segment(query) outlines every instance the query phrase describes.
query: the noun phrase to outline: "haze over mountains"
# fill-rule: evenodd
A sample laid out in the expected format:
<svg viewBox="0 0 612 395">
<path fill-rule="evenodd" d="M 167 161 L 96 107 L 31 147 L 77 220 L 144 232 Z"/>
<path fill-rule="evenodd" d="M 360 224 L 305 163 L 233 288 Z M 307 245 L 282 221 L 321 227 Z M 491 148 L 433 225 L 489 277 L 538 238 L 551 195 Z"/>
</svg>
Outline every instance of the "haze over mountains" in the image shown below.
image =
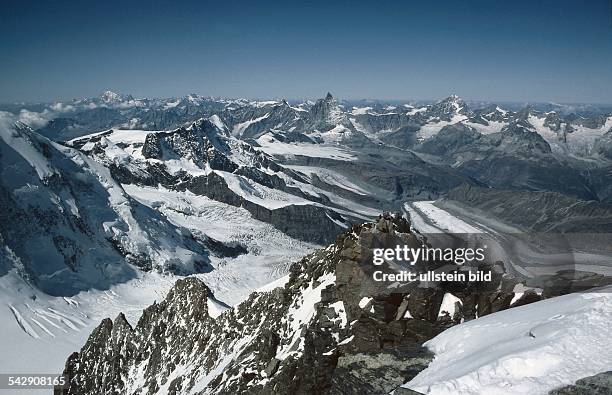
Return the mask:
<svg viewBox="0 0 612 395">
<path fill-rule="evenodd" d="M 95 393 L 98 379 L 114 377 L 116 390 L 146 386 L 152 394 L 161 388 L 175 388 L 179 393 L 248 391 L 253 386 L 264 392 L 287 389 L 295 371 L 313 359 L 330 368 L 296 386 L 302 391 L 323 388 L 342 392 L 341 380 L 348 380 L 352 390 L 389 391 L 407 382 L 430 361 L 421 344 L 449 326 L 512 306 L 522 297 L 524 303 L 558 295 L 563 275 L 521 268 L 515 261 L 494 269 L 504 275 L 483 300 L 474 304 L 475 293 L 438 288 L 428 293 L 362 289 L 345 293 L 346 266 L 367 270 L 355 263 L 364 240 L 386 232 L 403 240 L 420 240 L 426 231 L 396 215 L 382 223 L 367 224 L 385 211 L 415 214 L 413 202 L 431 201 L 466 221 L 484 218 L 481 230 L 511 229 L 515 232 L 612 233 L 612 115 L 605 108 L 513 107 L 489 103 L 473 105 L 454 95 L 434 103 L 339 101 L 329 93 L 316 101 L 217 99 L 192 95 L 169 99 L 137 98 L 108 91 L 98 97 L 58 103 L 2 106 L 0 130 L 0 244 L 0 280 L 5 287 L 1 299 L 7 307 L 2 330 L 21 340 L 24 361 L 40 347 L 67 355 L 82 346 L 89 331 L 97 327 L 85 351 L 71 358 L 66 369 L 96 380 L 76 383 L 75 393 Z M 419 369 L 397 370 L 394 377 L 374 384 L 354 366 L 368 370 L 370 354 L 381 351 L 364 340 L 375 333 L 387 358 L 414 362 Z M 142 362 L 161 350 L 141 355 L 132 346 L 148 339 L 168 343 L 168 358 L 182 363 L 169 370 Z M 608 283 L 599 263 L 577 269 L 568 281 L 582 290 L 590 279 L 600 286 Z M 221 330 L 229 338 L 202 345 L 203 371 L 188 371 L 187 348 Z M 251 292 L 288 274 L 284 290 L 251 297 L 245 306 L 223 313 L 248 298 Z M 162 304 L 152 306 L 136 327 L 142 309 L 170 290 L 176 278 L 197 277 L 178 284 Z M 260 329 L 262 321 L 279 318 L 280 338 Z M 198 336 L 180 335 L 182 319 L 198 325 Z M 205 348 L 215 344 L 241 353 L 216 355 Z M 131 313 L 97 326 L 101 318 L 118 314 L 129 303 Z M 258 309 L 251 322 L 242 322 L 251 302 Z M 120 370 L 98 362 L 108 359 L 125 361 Z M 308 336 L 306 326 L 322 333 L 323 344 Z M 251 351 L 263 342 L 266 355 L 252 359 Z M 427 325 L 408 335 L 418 315 Z M 168 327 L 175 333 L 162 341 L 155 334 Z M 442 217 L 424 218 L 442 230 Z M 245 336 L 239 348 L 232 338 L 237 331 Z M 293 262 L 323 246 L 327 247 L 292 266 Z M 195 296 L 202 303 L 185 306 Z M 357 344 L 343 343 L 353 336 Z M 220 377 L 233 378 L 221 385 Z"/>
</svg>

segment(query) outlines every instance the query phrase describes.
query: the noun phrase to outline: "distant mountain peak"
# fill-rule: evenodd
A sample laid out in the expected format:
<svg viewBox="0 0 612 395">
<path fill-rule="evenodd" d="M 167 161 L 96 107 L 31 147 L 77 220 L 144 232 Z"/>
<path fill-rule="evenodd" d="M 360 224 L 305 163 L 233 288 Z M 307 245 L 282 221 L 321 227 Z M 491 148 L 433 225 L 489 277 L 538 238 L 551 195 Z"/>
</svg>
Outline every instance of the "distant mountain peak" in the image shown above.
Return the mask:
<svg viewBox="0 0 612 395">
<path fill-rule="evenodd" d="M 463 100 L 458 95 L 454 94 L 450 96 L 433 104 L 431 107 L 433 113 L 439 116 L 450 116 L 458 114 L 468 115 L 471 111 Z"/>
<path fill-rule="evenodd" d="M 110 90 L 105 90 L 99 97 L 102 102 L 107 103 L 118 103 L 118 102 L 134 100 L 134 98 L 130 95 L 124 95 L 114 92 Z"/>
<path fill-rule="evenodd" d="M 462 98 L 454 93 L 446 98 L 438 102 L 441 103 L 462 103 L 464 102 Z"/>
<path fill-rule="evenodd" d="M 107 102 L 113 101 L 117 101 L 121 99 L 121 95 L 115 92 L 109 90 L 105 90 L 100 96 L 100 100 Z"/>
<path fill-rule="evenodd" d="M 329 92 L 328 92 L 325 98 L 326 101 L 330 101 L 335 99 L 334 98 L 333 95 Z"/>
<path fill-rule="evenodd" d="M 194 130 L 200 130 L 213 131 L 216 133 L 220 133 L 224 134 L 228 130 L 227 127 L 218 115 L 215 114 L 207 118 L 203 117 L 193 122 L 187 129 Z"/>
</svg>

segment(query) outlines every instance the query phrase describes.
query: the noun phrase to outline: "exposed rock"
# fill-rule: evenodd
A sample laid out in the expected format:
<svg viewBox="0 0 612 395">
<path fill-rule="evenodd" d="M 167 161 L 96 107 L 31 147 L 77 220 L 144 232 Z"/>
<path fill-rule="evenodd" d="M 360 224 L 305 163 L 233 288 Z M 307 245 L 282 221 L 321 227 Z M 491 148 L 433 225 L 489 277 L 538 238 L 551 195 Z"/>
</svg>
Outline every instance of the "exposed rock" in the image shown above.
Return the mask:
<svg viewBox="0 0 612 395">
<path fill-rule="evenodd" d="M 93 333 L 84 348 L 69 358 L 65 371 L 71 378 L 66 394 L 131 393 L 138 391 L 151 394 L 159 392 L 217 394 L 308 394 L 315 393 L 338 394 L 352 393 L 371 394 L 388 393 L 409 380 L 426 367 L 432 356 L 421 344 L 455 323 L 451 320 L 440 318 L 438 312 L 443 295 L 459 285 L 403 283 L 393 287 L 388 283 L 373 281 L 372 249 L 393 247 L 399 243 L 415 247 L 424 242 L 420 235 L 409 233 L 409 222 L 398 215 L 384 214 L 377 223 L 354 226 L 326 248 L 318 251 L 291 266 L 289 281 L 285 286 L 268 292 L 254 293 L 244 302 L 214 319 L 207 314 L 207 301 L 213 297 L 202 282 L 194 277 L 178 281 L 165 300 L 146 309 L 135 328 L 130 328 L 120 316 L 113 322 L 105 319 Z M 503 283 L 516 281 L 496 268 L 481 268 L 498 273 L 491 284 L 472 283 L 454 292 L 470 311 L 478 304 L 479 316 L 507 308 L 513 295 Z M 422 262 L 414 268 L 420 270 L 440 266 L 440 262 Z M 382 270 L 393 273 L 392 268 L 382 265 Z M 461 312 L 457 318 L 470 319 Z M 366 304 L 360 303 L 364 298 L 371 300 Z M 399 311 L 410 311 L 410 316 Z"/>
<path fill-rule="evenodd" d="M 608 395 L 612 394 L 612 371 L 608 371 L 592 376 L 580 379 L 574 384 L 550 391 L 548 395 Z"/>
</svg>

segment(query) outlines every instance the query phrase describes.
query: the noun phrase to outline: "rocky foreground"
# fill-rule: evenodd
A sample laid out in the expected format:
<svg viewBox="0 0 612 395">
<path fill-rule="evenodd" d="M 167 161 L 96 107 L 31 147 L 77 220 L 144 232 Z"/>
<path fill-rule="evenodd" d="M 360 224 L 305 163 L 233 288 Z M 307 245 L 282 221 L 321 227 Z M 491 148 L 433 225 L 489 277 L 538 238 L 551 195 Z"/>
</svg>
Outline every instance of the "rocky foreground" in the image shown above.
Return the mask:
<svg viewBox="0 0 612 395">
<path fill-rule="evenodd" d="M 389 393 L 408 381 L 427 366 L 433 355 L 421 345 L 452 325 L 511 307 L 539 300 L 541 296 L 531 290 L 515 295 L 518 280 L 504 271 L 501 262 L 479 269 L 493 273 L 493 281 L 485 283 L 388 284 L 371 280 L 373 270 L 393 271 L 386 263 L 382 266 L 372 266 L 372 249 L 393 247 L 398 244 L 419 247 L 425 240 L 420 234 L 412 232 L 408 221 L 400 216 L 389 216 L 376 222 L 352 227 L 333 243 L 293 264 L 287 281 L 277 287 L 255 292 L 244 302 L 213 319 L 208 311 L 209 300 L 214 297 L 204 283 L 193 277 L 179 280 L 163 301 L 146 309 L 135 327 L 131 327 L 123 315 L 103 321 L 94 331 L 83 348 L 69 357 L 64 372 L 70 376 L 69 388 L 55 390 L 57 394 L 151 394 L 160 393 L 183 394 L 374 394 Z M 415 270 L 439 268 L 441 263 L 430 262 L 417 266 Z"/>
</svg>

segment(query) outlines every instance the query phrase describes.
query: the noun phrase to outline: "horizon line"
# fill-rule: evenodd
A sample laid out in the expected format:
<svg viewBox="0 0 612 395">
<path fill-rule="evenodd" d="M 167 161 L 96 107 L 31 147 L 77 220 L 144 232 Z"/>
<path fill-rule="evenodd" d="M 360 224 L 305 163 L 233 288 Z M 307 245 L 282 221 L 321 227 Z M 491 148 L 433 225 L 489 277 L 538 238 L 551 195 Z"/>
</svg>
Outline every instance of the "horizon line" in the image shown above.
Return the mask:
<svg viewBox="0 0 612 395">
<path fill-rule="evenodd" d="M 266 97 L 260 96 L 256 97 L 242 96 L 228 96 L 196 93 L 192 92 L 177 96 L 136 96 L 130 93 L 119 92 L 111 89 L 106 89 L 99 94 L 94 96 L 89 96 L 75 97 L 68 99 L 40 100 L 18 100 L 9 102 L 3 101 L 0 105 L 39 104 L 46 104 L 61 103 L 98 98 L 108 91 L 123 96 L 132 96 L 134 100 L 147 99 L 169 99 L 182 98 L 193 95 L 204 98 L 227 100 L 238 100 L 267 101 L 271 100 L 280 101 L 284 100 L 289 101 L 315 101 L 324 98 L 325 94 L 319 97 L 288 97 L 272 96 Z M 449 98 L 455 96 L 466 102 L 484 102 L 490 104 L 501 103 L 529 105 L 531 104 L 576 105 L 612 106 L 612 102 L 571 102 L 551 100 L 526 100 L 512 99 L 508 100 L 504 99 L 469 99 L 454 93 L 448 95 L 440 98 L 387 98 L 365 97 L 338 97 L 332 94 L 333 98 L 339 101 L 354 101 L 399 102 L 438 102 Z"/>
</svg>

